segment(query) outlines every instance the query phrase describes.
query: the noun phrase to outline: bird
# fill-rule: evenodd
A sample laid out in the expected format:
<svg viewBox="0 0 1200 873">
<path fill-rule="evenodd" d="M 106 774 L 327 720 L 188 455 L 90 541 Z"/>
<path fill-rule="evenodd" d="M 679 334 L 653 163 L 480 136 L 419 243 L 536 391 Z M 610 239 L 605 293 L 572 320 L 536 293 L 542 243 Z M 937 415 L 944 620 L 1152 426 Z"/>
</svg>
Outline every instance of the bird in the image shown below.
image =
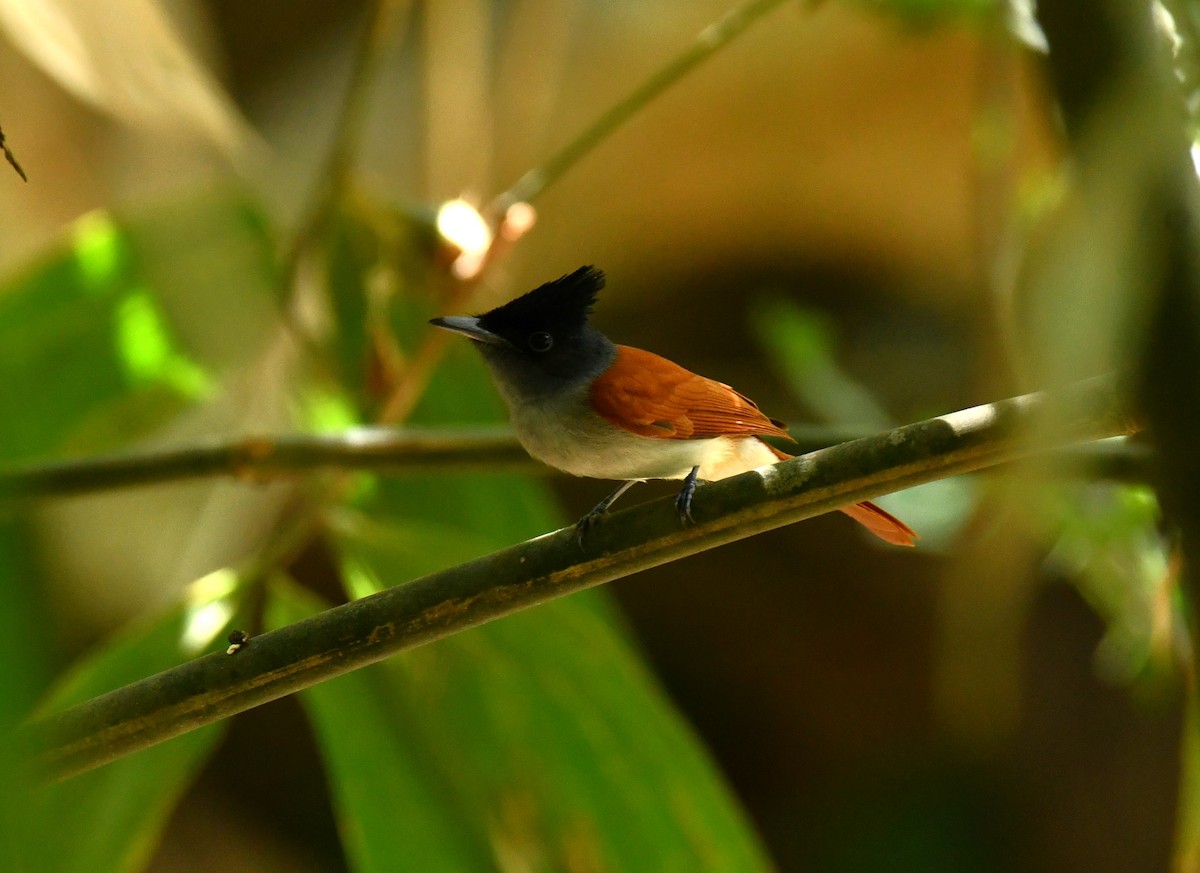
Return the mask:
<svg viewBox="0 0 1200 873">
<path fill-rule="evenodd" d="M 590 323 L 589 316 L 605 283 L 604 272 L 592 266 L 585 266 L 480 315 L 435 317 L 429 324 L 467 337 L 476 345 L 507 408 L 517 439 L 533 458 L 575 476 L 622 481 L 619 486 L 576 524 L 579 543 L 633 484 L 652 479 L 683 480 L 675 505 L 682 524 L 691 523 L 691 500 L 699 481 L 714 481 L 791 458 L 761 437 L 791 438 L 783 424 L 764 415 L 754 402 L 724 383 L 704 377 L 652 352 L 613 343 Z M 914 546 L 917 535 L 904 523 L 872 502 L 859 502 L 840 509 L 888 544 Z"/>
</svg>

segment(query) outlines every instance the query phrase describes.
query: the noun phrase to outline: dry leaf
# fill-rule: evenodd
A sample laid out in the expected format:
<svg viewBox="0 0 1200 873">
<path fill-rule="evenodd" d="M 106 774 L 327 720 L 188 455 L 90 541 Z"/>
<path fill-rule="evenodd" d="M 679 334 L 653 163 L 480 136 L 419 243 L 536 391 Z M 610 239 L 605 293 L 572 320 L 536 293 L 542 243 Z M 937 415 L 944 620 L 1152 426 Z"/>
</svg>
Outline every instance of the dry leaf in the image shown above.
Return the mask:
<svg viewBox="0 0 1200 873">
<path fill-rule="evenodd" d="M 76 97 L 131 124 L 188 131 L 209 139 L 226 155 L 235 155 L 246 142 L 248 127 L 218 83 L 190 51 L 155 0 L 0 0 L 0 26 L 20 50 Z"/>
</svg>

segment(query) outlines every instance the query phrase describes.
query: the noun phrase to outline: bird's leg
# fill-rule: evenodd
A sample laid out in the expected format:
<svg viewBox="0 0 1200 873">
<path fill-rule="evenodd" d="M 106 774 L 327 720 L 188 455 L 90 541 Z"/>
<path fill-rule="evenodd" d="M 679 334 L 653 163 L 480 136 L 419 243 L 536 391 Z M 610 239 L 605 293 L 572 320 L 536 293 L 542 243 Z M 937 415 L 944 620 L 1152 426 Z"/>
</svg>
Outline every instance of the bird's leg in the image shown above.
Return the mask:
<svg viewBox="0 0 1200 873">
<path fill-rule="evenodd" d="M 683 485 L 676 499 L 675 504 L 681 523 L 685 524 L 694 523 L 691 513 L 691 501 L 697 486 L 697 478 L 700 467 L 695 465 L 683 481 Z"/>
<path fill-rule="evenodd" d="M 576 526 L 578 542 L 582 548 L 584 538 L 590 530 L 608 511 L 611 505 L 626 491 L 640 480 L 629 480 L 623 482 L 619 487 L 605 498 L 577 522 Z"/>
</svg>

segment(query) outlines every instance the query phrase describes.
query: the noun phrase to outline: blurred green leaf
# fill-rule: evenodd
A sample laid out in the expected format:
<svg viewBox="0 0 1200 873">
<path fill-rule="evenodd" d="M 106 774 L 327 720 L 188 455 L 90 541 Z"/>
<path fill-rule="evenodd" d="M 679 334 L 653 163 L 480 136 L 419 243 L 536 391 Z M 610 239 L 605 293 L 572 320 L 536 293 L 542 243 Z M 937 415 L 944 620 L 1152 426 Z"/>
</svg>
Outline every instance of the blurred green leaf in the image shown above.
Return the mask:
<svg viewBox="0 0 1200 873">
<path fill-rule="evenodd" d="M 176 350 L 162 314 L 150 294 L 135 289 L 125 296 L 118 308 L 116 316 L 117 351 L 132 384 L 166 383 L 181 394 L 193 398 L 207 397 L 213 392 L 212 381 L 206 373 Z"/>
<path fill-rule="evenodd" d="M 362 417 L 342 392 L 325 390 L 312 385 L 304 394 L 301 418 L 305 426 L 316 432 L 339 432 L 362 424 Z"/>
<path fill-rule="evenodd" d="M 29 711 L 50 680 L 54 649 L 53 645 L 54 629 L 47 604 L 42 600 L 36 564 L 30 551 L 29 523 L 26 519 L 0 516 L 0 603 L 4 604 L 0 612 L 0 731 L 12 726 Z"/>
<path fill-rule="evenodd" d="M 890 416 L 868 389 L 840 367 L 836 358 L 836 342 L 833 325 L 823 313 L 804 308 L 785 298 L 779 297 L 759 302 L 751 311 L 752 327 L 791 390 L 819 419 L 832 424 L 883 430 L 893 426 Z M 955 477 L 904 490 L 875 501 L 917 530 L 921 538 L 920 547 L 928 552 L 948 549 L 969 520 L 978 499 L 977 487 L 969 477 Z"/>
<path fill-rule="evenodd" d="M 77 221 L 54 250 L 0 288 L 0 401 L 7 411 L 0 423 L 0 458 L 11 463 L 70 450 L 84 450 L 124 443 L 212 392 L 216 372 L 257 355 L 264 327 L 275 318 L 273 252 L 263 223 L 239 195 L 214 189 L 195 198 L 120 217 L 97 211 Z M 15 753 L 6 746 L 0 756 L 0 771 L 8 775 L 0 792 L 0 813 L 11 830 L 0 836 L 0 857 L 27 871 L 136 870 L 144 863 L 171 807 L 221 731 L 208 729 L 55 786 L 36 788 L 21 781 Z M 6 730 L 29 711 L 34 697 L 48 685 L 55 634 L 42 599 L 39 566 L 30 551 L 29 515 L 0 521 L 0 591 L 5 607 L 0 633 L 0 729 Z M 195 645 L 208 645 L 228 620 L 225 594 L 208 593 L 167 616 L 121 635 L 68 673 L 45 706 L 64 706 L 141 678 L 193 654 Z"/>
<path fill-rule="evenodd" d="M 656 688 L 599 592 L 589 592 L 523 612 L 387 661 L 383 689 L 400 727 L 392 734 L 422 766 L 412 768 L 447 798 L 446 832 L 472 834 L 492 862 L 444 869 L 485 870 L 494 867 L 552 871 L 575 868 L 638 871 L 731 871 L 768 869 L 761 849 L 704 751 Z M 371 588 L 375 575 L 394 582 L 393 568 L 376 559 L 346 568 L 361 593 Z M 385 857 L 395 858 L 420 832 L 399 832 L 394 821 L 387 835 L 396 842 Z M 427 544 L 432 548 L 452 546 L 452 532 Z"/>
<path fill-rule="evenodd" d="M 8 740 L 8 734 L 26 715 L 50 680 L 54 657 L 54 625 L 38 584 L 37 568 L 29 553 L 28 520 L 12 517 L 0 517 L 0 630 L 0 773 L 7 774 L 0 781 L 0 859 L 17 859 L 20 846 L 26 838 L 23 832 L 23 814 L 32 788 L 21 776 L 23 763 L 14 744 Z"/>
<path fill-rule="evenodd" d="M 345 850 L 355 871 L 389 873 L 400 869 L 427 872 L 493 870 L 486 845 L 478 832 L 464 826 L 453 798 L 432 769 L 432 763 L 415 753 L 409 728 L 399 717 L 392 695 L 392 680 L 383 666 L 375 665 L 320 684 L 300 694 L 300 699 L 311 721 L 329 773 L 329 782 Z M 268 628 L 290 624 L 327 606 L 291 585 L 278 582 L 272 586 L 266 616 Z"/>
<path fill-rule="evenodd" d="M 1047 561 L 1070 578 L 1094 610 L 1106 621 L 1107 631 L 1096 653 L 1097 669 L 1109 681 L 1128 683 L 1150 671 L 1171 671 L 1174 661 L 1174 642 L 1182 620 L 1171 594 L 1174 587 L 1168 545 L 1159 528 L 1159 510 L 1154 490 L 1141 486 L 1092 483 L 1048 492 L 1051 510 L 1059 525 L 1059 534 Z"/>
<path fill-rule="evenodd" d="M 960 476 L 950 479 L 938 480 L 892 493 L 873 501 L 903 520 L 917 531 L 920 538 L 918 546 L 922 552 L 946 553 L 952 548 L 960 534 L 969 524 L 980 498 L 979 480 L 969 476 Z"/>
<path fill-rule="evenodd" d="M 266 345 L 276 339 L 282 295 L 280 272 L 270 227 L 258 204 L 236 188 L 216 187 L 145 211 L 120 216 L 122 232 L 126 235 L 138 285 L 150 294 L 179 351 L 218 376 L 257 360 Z"/>
<path fill-rule="evenodd" d="M 334 216 L 328 241 L 325 269 L 333 328 L 330 332 L 329 352 L 340 386 L 352 398 L 363 420 L 373 417 L 380 399 L 378 378 L 399 363 L 400 349 L 415 349 L 420 335 L 427 329 L 426 320 L 436 314 L 432 311 L 433 297 L 415 297 L 410 291 L 431 287 L 430 264 L 436 261 L 434 215 L 427 207 L 387 208 L 350 198 Z"/>
<path fill-rule="evenodd" d="M 210 198 L 121 219 L 98 211 L 77 221 L 66 240 L 40 264 L 0 286 L 0 404 L 7 412 L 0 421 L 0 456 L 10 463 L 53 454 L 69 442 L 76 449 L 93 449 L 130 438 L 213 390 L 212 364 L 227 365 L 233 358 L 221 354 L 220 343 L 241 340 L 239 355 L 250 356 L 248 324 L 260 332 L 274 306 L 263 291 L 270 287 L 269 244 L 261 224 L 247 218 L 245 203 L 233 196 L 215 192 Z"/>
<path fill-rule="evenodd" d="M 16 869 L 30 873 L 82 873 L 136 871 L 143 868 L 175 804 L 224 731 L 224 725 L 212 725 L 186 734 L 66 781 L 31 789 L 21 810 L 22 837 Z M 228 630 L 236 608 L 236 581 L 231 573 L 218 571 L 193 585 L 186 602 L 153 620 L 128 629 L 71 668 L 42 706 L 49 710 L 67 707 L 167 668 L 208 649 Z"/>
<path fill-rule="evenodd" d="M 395 657 L 365 676 L 343 677 L 304 694 L 327 759 L 348 852 L 360 871 L 395 869 L 402 858 L 406 869 L 472 871 L 509 867 L 534 870 L 589 869 L 711 871 L 762 870 L 769 866 L 702 749 L 659 694 L 600 592 L 585 592 Z M 354 537 L 342 537 L 344 576 L 356 597 L 433 568 L 482 546 L 480 538 L 448 526 L 391 529 L 372 518 L 365 543 Z M 272 606 L 276 622 L 297 621 L 294 602 Z"/>
<path fill-rule="evenodd" d="M 756 334 L 794 394 L 822 421 L 881 430 L 891 426 L 887 413 L 868 391 L 840 367 L 835 358 L 835 340 L 829 319 L 819 312 L 803 308 L 789 300 L 779 297 L 759 302 L 751 311 L 751 322 Z"/>
<path fill-rule="evenodd" d="M 112 335 L 117 308 L 130 280 L 128 254 L 118 230 L 107 216 L 93 213 L 77 223 L 72 240 L 43 265 L 0 290 L 0 404 L 7 412 L 0 421 L 0 455 L 11 461 L 50 453 L 87 414 L 130 390 Z"/>
<path fill-rule="evenodd" d="M 373 229 L 344 209 L 334 216 L 328 245 L 327 284 L 334 321 L 332 356 L 338 370 L 340 385 L 352 394 L 358 394 L 368 385 L 371 319 L 368 302 L 369 273 L 378 263 L 381 256 L 380 243 Z M 367 416 L 370 408 L 369 399 L 363 394 L 357 397 L 360 415 Z"/>
</svg>

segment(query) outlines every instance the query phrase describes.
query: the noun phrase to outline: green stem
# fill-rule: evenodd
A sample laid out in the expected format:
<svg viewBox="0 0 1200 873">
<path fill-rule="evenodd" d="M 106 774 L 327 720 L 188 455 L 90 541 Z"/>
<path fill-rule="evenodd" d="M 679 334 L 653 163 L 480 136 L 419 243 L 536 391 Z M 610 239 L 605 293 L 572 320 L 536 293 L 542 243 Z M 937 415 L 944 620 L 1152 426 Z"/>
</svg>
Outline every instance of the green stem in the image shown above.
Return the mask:
<svg viewBox="0 0 1200 873">
<path fill-rule="evenodd" d="M 541 165 L 527 172 L 507 190 L 496 197 L 487 209 L 491 215 L 502 215 L 513 204 L 533 201 L 581 159 L 608 138 L 634 115 L 695 68 L 740 35 L 759 18 L 781 4 L 785 0 L 749 0 L 727 13 L 725 17 L 704 29 L 696 38 L 693 44 L 631 93 L 599 117 L 594 123 Z"/>
</svg>

